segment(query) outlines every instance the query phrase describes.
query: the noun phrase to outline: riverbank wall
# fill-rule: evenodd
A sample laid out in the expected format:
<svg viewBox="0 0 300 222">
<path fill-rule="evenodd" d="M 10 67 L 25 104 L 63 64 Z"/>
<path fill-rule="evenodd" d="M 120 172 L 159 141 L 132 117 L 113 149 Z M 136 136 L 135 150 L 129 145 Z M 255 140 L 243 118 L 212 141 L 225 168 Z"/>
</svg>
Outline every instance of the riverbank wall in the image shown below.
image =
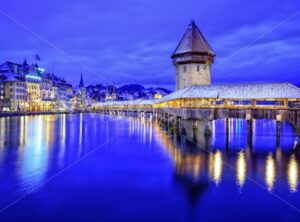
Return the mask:
<svg viewBox="0 0 300 222">
<path fill-rule="evenodd" d="M 9 117 L 22 116 L 26 116 L 43 115 L 49 115 L 66 114 L 74 114 L 83 113 L 87 113 L 86 111 L 82 112 L 83 111 L 76 111 L 74 112 L 0 112 L 0 117 Z"/>
</svg>

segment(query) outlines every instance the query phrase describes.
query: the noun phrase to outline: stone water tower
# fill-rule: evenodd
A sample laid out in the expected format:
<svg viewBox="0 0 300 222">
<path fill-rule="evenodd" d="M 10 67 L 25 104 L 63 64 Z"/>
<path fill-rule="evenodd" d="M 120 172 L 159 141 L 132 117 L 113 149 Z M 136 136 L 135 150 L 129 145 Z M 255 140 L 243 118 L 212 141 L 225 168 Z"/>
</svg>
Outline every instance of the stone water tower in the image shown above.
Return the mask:
<svg viewBox="0 0 300 222">
<path fill-rule="evenodd" d="M 207 41 L 197 26 L 194 21 L 192 21 L 172 56 L 173 62 L 176 69 L 176 91 L 194 85 L 211 85 L 211 65 L 214 61 L 215 54 Z"/>
</svg>

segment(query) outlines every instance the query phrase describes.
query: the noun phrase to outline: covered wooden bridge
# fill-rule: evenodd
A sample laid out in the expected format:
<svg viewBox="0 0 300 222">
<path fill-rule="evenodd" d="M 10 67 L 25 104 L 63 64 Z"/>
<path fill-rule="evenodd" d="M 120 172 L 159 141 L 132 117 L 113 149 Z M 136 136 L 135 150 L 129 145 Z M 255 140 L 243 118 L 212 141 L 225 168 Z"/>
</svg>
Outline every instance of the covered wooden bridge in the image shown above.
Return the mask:
<svg viewBox="0 0 300 222">
<path fill-rule="evenodd" d="M 145 100 L 121 101 L 97 103 L 92 106 L 93 111 L 110 114 L 125 115 L 129 116 L 131 115 L 140 116 L 151 115 L 168 122 L 171 121 L 176 122 L 181 119 L 204 119 L 210 121 L 216 119 L 240 118 L 249 120 L 250 124 L 252 119 L 274 119 L 278 122 L 285 121 L 289 121 L 296 129 L 300 130 L 300 89 L 292 84 L 286 83 L 261 83 L 255 84 L 202 85 L 197 85 L 174 92 L 163 98 L 155 100 Z"/>
</svg>

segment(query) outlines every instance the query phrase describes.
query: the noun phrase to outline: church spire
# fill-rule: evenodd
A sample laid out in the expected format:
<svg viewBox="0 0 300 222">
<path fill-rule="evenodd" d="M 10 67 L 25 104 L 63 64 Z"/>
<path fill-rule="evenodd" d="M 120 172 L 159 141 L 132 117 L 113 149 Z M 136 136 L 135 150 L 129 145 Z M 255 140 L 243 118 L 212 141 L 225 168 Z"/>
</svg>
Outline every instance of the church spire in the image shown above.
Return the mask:
<svg viewBox="0 0 300 222">
<path fill-rule="evenodd" d="M 29 65 L 28 64 L 26 58 L 25 58 L 23 62 L 23 66 L 25 67 Z"/>
<path fill-rule="evenodd" d="M 79 88 L 84 88 L 84 85 L 82 71 L 81 73 L 81 77 L 80 81 Z"/>
</svg>

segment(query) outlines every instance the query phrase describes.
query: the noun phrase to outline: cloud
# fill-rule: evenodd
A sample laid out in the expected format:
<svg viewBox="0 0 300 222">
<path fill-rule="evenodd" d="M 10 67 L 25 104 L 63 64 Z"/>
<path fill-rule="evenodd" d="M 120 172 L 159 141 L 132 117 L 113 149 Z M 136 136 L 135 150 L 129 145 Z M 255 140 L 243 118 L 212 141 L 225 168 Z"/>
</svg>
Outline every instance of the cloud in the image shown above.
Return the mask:
<svg viewBox="0 0 300 222">
<path fill-rule="evenodd" d="M 237 81 L 241 80 L 248 81 L 257 81 L 261 80 L 266 81 L 281 81 L 281 80 L 294 82 L 295 76 L 299 68 L 298 62 L 300 58 L 299 52 L 300 48 L 300 38 L 299 31 L 295 25 L 296 20 L 286 23 L 274 30 L 272 29 L 282 22 L 280 20 L 272 21 L 268 20 L 259 22 L 255 25 L 245 25 L 237 28 L 228 33 L 218 36 L 214 40 L 217 53 L 216 63 L 214 68 L 215 78 L 216 81 Z"/>
<path fill-rule="evenodd" d="M 270 81 L 275 80 L 280 73 L 285 72 L 279 79 L 284 78 L 288 81 L 293 81 L 299 69 L 299 41 L 300 31 L 298 27 L 300 20 L 299 15 L 281 26 L 235 56 L 222 65 L 218 65 L 223 60 L 292 14 L 300 8 L 300 3 L 296 2 L 278 4 L 278 0 L 266 0 L 262 2 L 246 0 L 242 1 L 234 0 L 201 2 L 197 0 L 163 0 L 159 1 L 137 0 L 117 0 L 113 2 L 109 0 L 96 1 L 86 1 L 72 0 L 60 1 L 56 0 L 40 3 L 36 0 L 29 0 L 16 5 L 10 2 L 3 2 L 2 7 L 8 14 L 17 19 L 42 36 L 50 42 L 84 64 L 88 69 L 83 68 L 85 81 L 89 84 L 100 83 L 106 83 L 96 73 L 117 84 L 125 84 L 131 82 L 152 85 L 174 85 L 175 71 L 170 57 L 185 30 L 190 19 L 195 19 L 204 34 L 216 52 L 216 62 L 213 66 L 213 81 L 234 81 L 243 80 L 256 81 L 260 78 Z M 0 16 L 2 34 L 0 36 L 1 50 L 0 61 L 10 60 L 20 62 L 26 57 L 32 62 L 36 52 L 42 55 L 41 65 L 50 71 L 54 71 L 62 75 L 69 81 L 76 84 L 79 80 L 81 65 L 21 28 L 4 17 Z"/>
</svg>

